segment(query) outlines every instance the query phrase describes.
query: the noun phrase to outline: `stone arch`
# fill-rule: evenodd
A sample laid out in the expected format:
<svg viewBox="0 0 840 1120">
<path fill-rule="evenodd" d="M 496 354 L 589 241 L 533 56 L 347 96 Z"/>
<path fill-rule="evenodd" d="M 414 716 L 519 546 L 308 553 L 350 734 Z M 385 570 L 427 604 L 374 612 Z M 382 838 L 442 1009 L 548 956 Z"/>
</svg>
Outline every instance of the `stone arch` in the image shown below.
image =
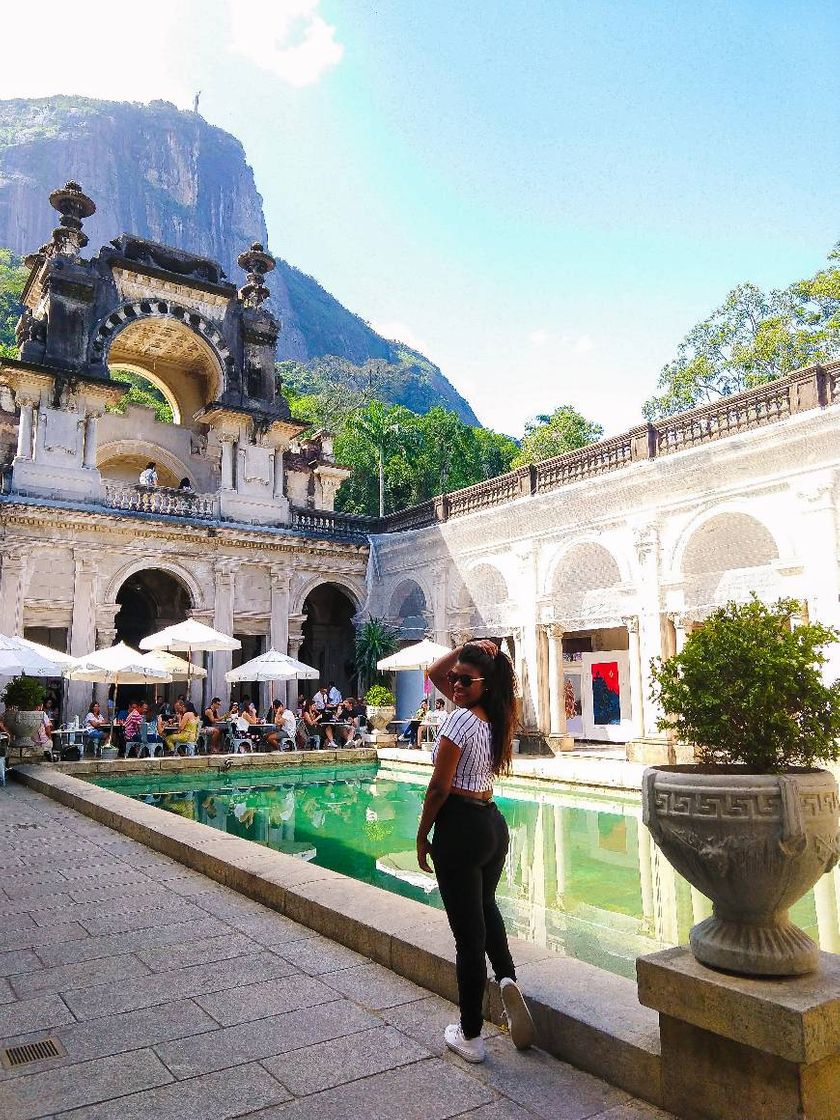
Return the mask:
<svg viewBox="0 0 840 1120">
<path fill-rule="evenodd" d="M 359 609 L 360 598 L 346 582 L 327 575 L 315 581 L 301 599 L 301 613 L 305 616 L 302 627 L 302 641 L 299 656 L 303 662 L 318 669 L 321 683 L 334 682 L 343 695 L 349 695 L 356 687 L 355 648 L 356 633 L 354 621 Z M 311 682 L 313 693 L 318 682 Z"/>
<path fill-rule="evenodd" d="M 332 584 L 348 594 L 358 613 L 365 599 L 365 589 L 350 578 L 341 574 L 322 573 L 311 577 L 296 591 L 292 592 L 290 604 L 290 614 L 301 614 L 306 600 L 310 593 L 323 584 Z"/>
<path fill-rule="evenodd" d="M 552 602 L 554 616 L 561 619 L 585 623 L 620 613 L 618 598 L 623 580 L 619 562 L 610 550 L 594 539 L 585 539 L 572 542 L 556 558 L 548 573 L 547 593 Z"/>
<path fill-rule="evenodd" d="M 388 610 L 388 618 L 401 619 L 411 615 L 421 615 L 429 608 L 429 598 L 425 590 L 415 578 L 405 578 L 398 583 L 391 595 Z"/>
<path fill-rule="evenodd" d="M 174 577 L 184 586 L 190 600 L 190 610 L 205 610 L 211 605 L 207 602 L 204 589 L 194 575 L 180 562 L 164 556 L 156 556 L 152 558 L 138 558 L 123 565 L 111 578 L 106 586 L 103 607 L 116 607 L 118 593 L 123 584 L 134 575 L 144 570 L 159 569 Z"/>
<path fill-rule="evenodd" d="M 503 572 L 495 565 L 486 561 L 480 561 L 463 573 L 463 594 L 466 606 L 486 607 L 497 606 L 507 601 L 510 596 L 508 584 Z"/>
<path fill-rule="evenodd" d="M 102 471 L 110 463 L 129 460 L 133 467 L 140 464 L 140 470 L 150 461 L 157 462 L 159 469 L 158 485 L 177 487 L 181 478 L 190 476 L 190 471 L 187 465 L 171 452 L 159 445 L 142 440 L 118 440 L 102 444 L 97 450 L 97 467 Z M 136 482 L 139 475 L 139 470 L 132 481 Z"/>
<path fill-rule="evenodd" d="M 766 566 L 779 560 L 780 548 L 774 535 L 767 525 L 753 513 L 737 508 L 722 509 L 716 508 L 706 512 L 687 527 L 677 545 L 674 555 L 674 572 L 684 575 L 695 576 L 715 572 Z"/>
<path fill-rule="evenodd" d="M 218 399 L 226 388 L 229 374 L 234 368 L 233 356 L 219 328 L 199 312 L 192 310 L 166 298 L 148 298 L 125 302 L 113 310 L 98 323 L 92 335 L 89 358 L 92 365 L 106 364 L 117 340 L 124 330 L 145 320 L 168 320 L 189 332 L 204 356 L 204 369 L 210 376 L 209 399 Z M 146 368 L 144 364 L 142 370 L 145 376 Z"/>
</svg>

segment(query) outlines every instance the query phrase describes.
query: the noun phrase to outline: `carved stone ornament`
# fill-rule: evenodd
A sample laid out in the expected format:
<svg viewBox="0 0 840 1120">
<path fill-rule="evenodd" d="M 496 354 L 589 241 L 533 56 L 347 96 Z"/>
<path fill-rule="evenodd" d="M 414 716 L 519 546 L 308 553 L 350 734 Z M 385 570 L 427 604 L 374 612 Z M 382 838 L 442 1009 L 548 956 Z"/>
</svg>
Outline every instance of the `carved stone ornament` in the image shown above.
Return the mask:
<svg viewBox="0 0 840 1120">
<path fill-rule="evenodd" d="M 82 229 L 82 220 L 95 212 L 96 207 L 92 200 L 84 194 L 81 187 L 76 182 L 67 182 L 64 187 L 54 190 L 49 197 L 50 205 L 61 214 L 60 225 L 53 231 L 52 240 L 54 251 L 62 255 L 74 257 L 88 244 L 88 238 Z"/>
<path fill-rule="evenodd" d="M 781 774 L 754 774 L 739 766 L 714 771 L 691 767 L 656 767 L 646 770 L 643 779 L 643 820 L 659 847 L 676 870 L 713 902 L 713 916 L 695 925 L 690 932 L 690 946 L 697 960 L 710 967 L 756 976 L 802 975 L 818 968 L 819 952 L 816 943 L 789 920 L 788 911 L 838 860 L 840 846 L 838 786 L 831 773 L 819 769 Z"/>
<path fill-rule="evenodd" d="M 265 284 L 265 275 L 276 267 L 274 258 L 266 252 L 261 244 L 255 242 L 236 259 L 239 266 L 248 273 L 247 283 L 239 290 L 239 296 L 246 305 L 255 308 L 264 302 L 270 294 L 269 290 Z"/>
<path fill-rule="evenodd" d="M 633 541 L 639 563 L 643 564 L 650 558 L 655 555 L 658 545 L 658 532 L 655 526 L 645 526 L 634 529 L 633 533 Z"/>
</svg>

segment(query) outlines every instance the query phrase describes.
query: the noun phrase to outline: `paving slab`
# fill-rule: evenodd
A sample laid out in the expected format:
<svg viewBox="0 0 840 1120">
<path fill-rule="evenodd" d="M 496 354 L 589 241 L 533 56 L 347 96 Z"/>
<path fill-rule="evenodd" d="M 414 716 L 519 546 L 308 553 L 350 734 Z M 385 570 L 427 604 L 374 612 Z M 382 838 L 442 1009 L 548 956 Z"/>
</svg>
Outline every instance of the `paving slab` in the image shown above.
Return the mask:
<svg viewBox="0 0 840 1120">
<path fill-rule="evenodd" d="M 171 1076 L 157 1057 L 150 1050 L 137 1050 L 132 1055 L 131 1062 L 126 1062 L 122 1056 L 108 1057 L 14 1079 L 0 1084 L 0 1115 L 9 1120 L 29 1120 L 54 1114 L 60 1109 L 81 1108 L 81 1115 L 91 1116 L 87 1106 L 139 1090 L 163 1084 L 172 1080 Z"/>
<path fill-rule="evenodd" d="M 196 996 L 196 1002 L 207 1011 L 224 1027 L 303 1007 L 310 1007 L 335 1001 L 339 998 L 339 993 L 314 978 L 297 974 L 281 979 L 271 980 L 230 988 Z M 279 964 L 282 958 L 276 958 Z"/>
<path fill-rule="evenodd" d="M 124 980 L 149 973 L 150 969 L 138 958 L 130 954 L 101 959 L 93 970 L 88 961 L 46 968 L 36 972 L 29 972 L 13 977 L 11 983 L 18 998 L 23 999 L 41 992 L 64 992 L 91 987 L 96 984 Z"/>
<path fill-rule="evenodd" d="M 296 1100 L 281 1110 L 272 1108 L 251 1114 L 253 1120 L 343 1120 L 349 1117 L 363 1117 L 367 1120 L 445 1120 L 493 1100 L 495 1096 L 491 1090 L 473 1077 L 434 1057 L 402 1068 L 387 1071 Z"/>
<path fill-rule="evenodd" d="M 169 1070 L 179 1079 L 229 1067 L 243 1061 L 267 1058 L 290 1051 L 308 1052 L 308 1048 L 316 1044 L 382 1025 L 380 1020 L 348 1001 L 338 1001 L 249 1021 L 229 1027 L 218 1028 L 208 1033 L 157 1046 L 156 1051 Z"/>
<path fill-rule="evenodd" d="M 291 1095 L 259 1064 L 254 1063 L 138 1093 L 94 1106 L 56 1114 L 63 1120 L 148 1120 L 151 1116 L 156 1120 L 224 1120 L 245 1115 L 255 1109 L 289 1100 Z"/>
<path fill-rule="evenodd" d="M 391 1027 L 381 1026 L 265 1059 L 262 1064 L 296 1096 L 304 1096 L 418 1061 L 430 1057 L 429 1050 Z"/>
<path fill-rule="evenodd" d="M 378 964 L 370 963 L 364 965 L 325 974 L 321 977 L 324 983 L 368 1008 L 375 1009 L 382 1009 L 423 999 L 427 994 L 426 990 L 395 974 Z"/>
</svg>

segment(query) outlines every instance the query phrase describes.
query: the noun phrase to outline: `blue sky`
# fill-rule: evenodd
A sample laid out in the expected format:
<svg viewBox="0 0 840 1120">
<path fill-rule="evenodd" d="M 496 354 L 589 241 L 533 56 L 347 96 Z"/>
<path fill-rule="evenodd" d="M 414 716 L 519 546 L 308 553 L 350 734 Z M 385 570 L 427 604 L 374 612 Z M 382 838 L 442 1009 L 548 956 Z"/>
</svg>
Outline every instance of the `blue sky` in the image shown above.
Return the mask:
<svg viewBox="0 0 840 1120">
<path fill-rule="evenodd" d="M 637 3 L 402 0 L 216 0 L 149 1 L 134 49 L 146 65 L 120 69 L 92 61 L 122 47 L 104 0 L 90 0 L 78 46 L 93 65 L 78 68 L 74 89 L 55 86 L 60 68 L 13 63 L 0 78 L 0 97 L 69 92 L 144 100 L 162 96 L 187 108 L 200 87 L 202 114 L 242 139 L 265 201 L 272 250 L 314 275 L 341 300 L 386 333 L 420 346 L 467 396 L 483 422 L 519 436 L 527 417 L 569 401 L 612 433 L 632 425 L 685 332 L 743 279 L 780 287 L 817 269 L 840 234 L 836 199 L 840 158 L 840 2 Z"/>
</svg>

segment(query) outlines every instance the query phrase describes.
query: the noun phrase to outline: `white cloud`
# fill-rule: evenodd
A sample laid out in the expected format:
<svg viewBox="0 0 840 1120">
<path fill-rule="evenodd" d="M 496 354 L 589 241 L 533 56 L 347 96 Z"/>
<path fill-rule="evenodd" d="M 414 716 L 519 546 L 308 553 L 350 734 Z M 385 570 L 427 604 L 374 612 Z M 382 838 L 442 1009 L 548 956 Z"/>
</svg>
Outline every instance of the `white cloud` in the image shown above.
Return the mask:
<svg viewBox="0 0 840 1120">
<path fill-rule="evenodd" d="M 410 347 L 428 356 L 426 345 L 408 325 L 398 321 L 382 321 L 370 323 L 374 330 L 383 337 L 390 340 L 403 342 Z"/>
<path fill-rule="evenodd" d="M 595 347 L 595 342 L 588 333 L 578 334 L 563 333 L 556 335 L 544 328 L 537 328 L 528 335 L 528 339 L 532 347 L 539 349 L 544 348 L 550 344 L 552 349 L 555 353 L 582 355 L 590 353 Z"/>
<path fill-rule="evenodd" d="M 261 68 L 274 74 L 290 85 L 301 87 L 313 84 L 340 61 L 345 48 L 335 40 L 336 29 L 318 14 L 319 0 L 229 0 L 232 34 L 231 49 L 247 58 Z"/>
</svg>

